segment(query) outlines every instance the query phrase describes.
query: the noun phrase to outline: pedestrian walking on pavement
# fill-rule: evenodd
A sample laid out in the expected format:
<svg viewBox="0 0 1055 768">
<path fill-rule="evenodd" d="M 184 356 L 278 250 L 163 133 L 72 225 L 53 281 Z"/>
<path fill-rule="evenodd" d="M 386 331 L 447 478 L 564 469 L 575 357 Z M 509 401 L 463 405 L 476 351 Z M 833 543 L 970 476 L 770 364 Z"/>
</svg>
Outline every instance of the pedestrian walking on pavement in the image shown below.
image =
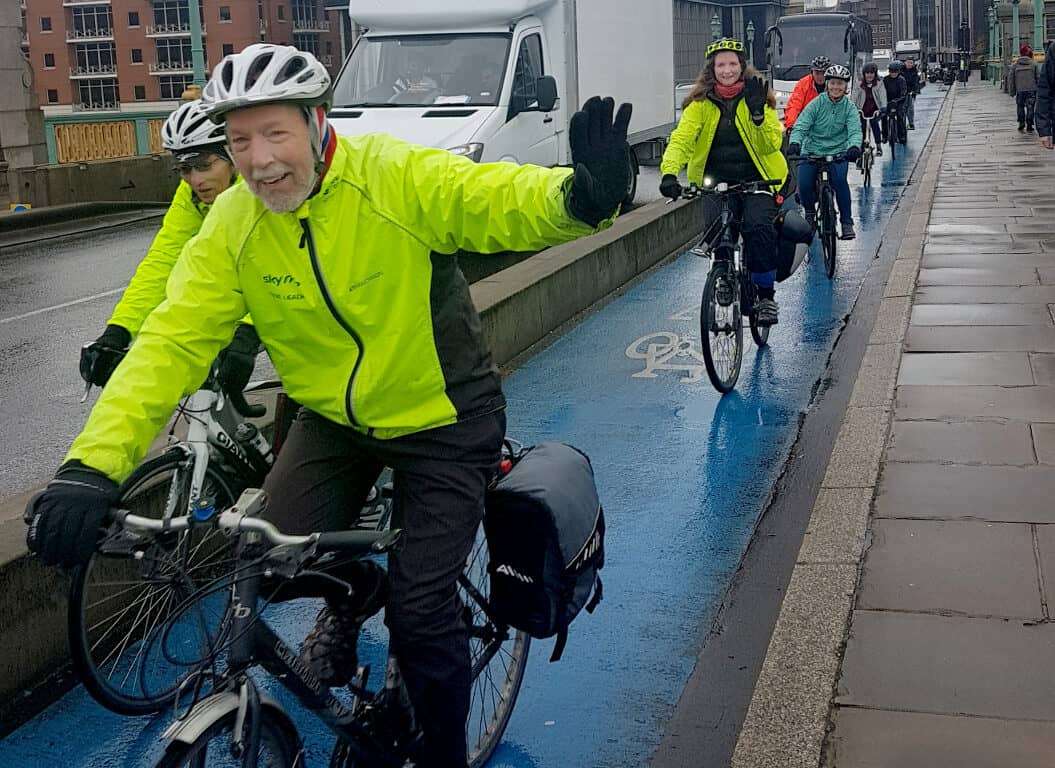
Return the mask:
<svg viewBox="0 0 1055 768">
<path fill-rule="evenodd" d="M 1053 128 L 1055 128 L 1055 42 L 1049 42 L 1044 65 L 1038 78 L 1037 95 L 1035 111 L 1035 123 L 1038 136 L 1043 147 L 1049 150 L 1053 149 Z"/>
<path fill-rule="evenodd" d="M 1019 131 L 1034 132 L 1034 113 L 1037 93 L 1038 79 L 1038 68 L 1032 57 L 1033 51 L 1029 45 L 1023 44 L 1020 49 L 1020 56 L 1012 65 L 1008 74 L 1008 87 L 1010 95 L 1015 98 Z"/>
</svg>

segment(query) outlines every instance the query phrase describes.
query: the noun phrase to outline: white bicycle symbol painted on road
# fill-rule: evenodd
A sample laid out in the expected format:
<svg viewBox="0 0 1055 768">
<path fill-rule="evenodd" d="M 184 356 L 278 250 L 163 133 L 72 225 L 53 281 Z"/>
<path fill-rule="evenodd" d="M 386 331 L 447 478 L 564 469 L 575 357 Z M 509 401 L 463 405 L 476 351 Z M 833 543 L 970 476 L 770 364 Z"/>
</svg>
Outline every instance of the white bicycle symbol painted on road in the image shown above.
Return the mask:
<svg viewBox="0 0 1055 768">
<path fill-rule="evenodd" d="M 662 331 L 642 336 L 627 347 L 625 353 L 628 358 L 645 360 L 645 369 L 631 375 L 635 378 L 658 378 L 658 371 L 684 372 L 681 383 L 689 384 L 701 381 L 705 374 L 705 364 L 704 359 L 693 338 L 687 335 L 683 336 L 667 331 Z"/>
</svg>

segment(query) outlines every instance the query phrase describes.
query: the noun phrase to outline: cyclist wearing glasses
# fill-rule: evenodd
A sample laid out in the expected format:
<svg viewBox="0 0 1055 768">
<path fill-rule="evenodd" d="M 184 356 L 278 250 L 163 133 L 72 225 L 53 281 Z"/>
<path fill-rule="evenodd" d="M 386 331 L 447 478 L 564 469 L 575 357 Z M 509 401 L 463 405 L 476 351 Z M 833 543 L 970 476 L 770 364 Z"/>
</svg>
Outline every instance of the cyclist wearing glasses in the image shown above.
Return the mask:
<svg viewBox="0 0 1055 768">
<path fill-rule="evenodd" d="M 792 129 L 798 117 L 808 104 L 825 90 L 825 72 L 831 65 L 830 59 L 825 56 L 817 56 L 811 63 L 811 72 L 796 83 L 785 108 L 784 119 L 784 125 L 788 132 Z"/>
<path fill-rule="evenodd" d="M 875 152 L 877 156 L 882 156 L 882 137 L 881 116 L 885 113 L 887 105 L 886 90 L 878 78 L 878 68 L 876 64 L 869 62 L 862 68 L 862 79 L 855 90 L 853 98 L 855 104 L 862 114 L 862 133 L 865 128 L 863 118 L 871 118 L 879 113 L 880 117 L 870 121 L 875 145 Z"/>
<path fill-rule="evenodd" d="M 482 520 L 484 491 L 499 465 L 505 430 L 505 401 L 467 285 L 453 255 L 461 249 L 477 252 L 532 251 L 581 237 L 609 225 L 631 181 L 626 134 L 632 109 L 593 97 L 571 120 L 569 135 L 575 169 L 549 169 L 505 163 L 479 164 L 442 150 L 420 148 L 383 134 L 338 138 L 327 119 L 332 97 L 331 77 L 315 57 L 290 46 L 255 44 L 219 62 L 202 96 L 210 118 L 224 124 L 232 158 L 244 181 L 222 196 L 173 269 L 165 302 L 149 318 L 93 410 L 55 479 L 27 508 L 29 546 L 48 563 L 72 565 L 90 558 L 120 480 L 128 476 L 185 391 L 197 384 L 248 309 L 288 394 L 303 406 L 264 485 L 270 501 L 265 517 L 290 534 L 348 528 L 383 465 L 394 469 L 394 524 L 404 531 L 402 547 L 390 556 L 386 621 L 424 739 L 422 767 L 463 768 L 467 765 L 465 728 L 470 698 L 469 638 L 456 586 Z M 356 642 L 360 623 L 384 602 L 384 581 L 374 567 L 350 594 L 328 602 L 303 649 L 305 661 L 326 685 L 343 685 L 356 673 Z"/>
<path fill-rule="evenodd" d="M 661 163 L 661 194 L 675 200 L 682 191 L 676 175 L 688 165 L 688 180 L 700 186 L 705 182 L 737 184 L 772 179 L 787 180 L 787 163 L 781 152 L 782 131 L 775 109 L 775 98 L 757 71 L 747 65 L 743 45 L 739 40 L 723 39 L 708 45 L 706 66 L 686 99 L 680 122 L 673 132 Z M 775 325 L 778 321 L 778 306 L 775 300 L 777 233 L 774 223 L 778 210 L 773 194 L 761 192 L 744 197 L 741 234 L 744 242 L 745 258 L 759 297 L 755 305 L 759 325 Z M 718 202 L 704 195 L 705 222 L 713 221 L 718 214 Z"/>
<path fill-rule="evenodd" d="M 857 106 L 846 96 L 847 86 L 851 76 L 849 69 L 841 65 L 833 65 L 825 72 L 826 96 L 815 100 L 802 112 L 792 132 L 789 147 L 789 155 L 818 156 L 845 155 L 845 160 L 830 164 L 830 176 L 839 209 L 842 232 L 841 239 L 848 240 L 855 238 L 852 215 L 851 199 L 847 176 L 849 161 L 855 161 L 861 154 L 862 133 Z M 809 223 L 815 225 L 816 185 L 819 166 L 803 161 L 798 167 L 799 195 Z"/>
<path fill-rule="evenodd" d="M 113 312 L 102 334 L 81 352 L 80 373 L 86 383 L 101 387 L 105 385 L 147 317 L 164 300 L 167 281 L 185 244 L 198 233 L 216 197 L 238 180 L 227 146 L 223 128 L 209 120 L 199 100 L 182 104 L 168 117 L 161 131 L 162 144 L 172 155 L 181 180 L 160 229 Z M 251 376 L 256 355 L 260 347 L 259 339 L 252 325 L 245 321 L 238 328 L 230 345 L 220 353 L 219 377 L 225 391 L 241 393 Z"/>
</svg>

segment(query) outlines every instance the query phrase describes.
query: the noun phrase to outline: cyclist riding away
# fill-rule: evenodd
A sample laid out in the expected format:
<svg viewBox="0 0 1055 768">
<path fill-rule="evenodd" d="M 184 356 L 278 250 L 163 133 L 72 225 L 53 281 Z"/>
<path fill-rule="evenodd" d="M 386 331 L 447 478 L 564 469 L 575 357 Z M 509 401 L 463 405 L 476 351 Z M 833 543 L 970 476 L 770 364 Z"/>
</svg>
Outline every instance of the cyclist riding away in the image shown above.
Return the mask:
<svg viewBox="0 0 1055 768">
<path fill-rule="evenodd" d="M 264 485 L 270 501 L 264 517 L 291 534 L 348 528 L 383 464 L 394 468 L 394 526 L 403 529 L 402 547 L 390 556 L 387 585 L 378 568 L 364 569 L 352 592 L 330 597 L 305 645 L 302 656 L 326 685 L 344 685 L 356 672 L 355 644 L 361 622 L 387 600 L 386 622 L 423 737 L 422 767 L 464 768 L 467 764 L 465 727 L 470 698 L 469 638 L 456 586 L 482 520 L 484 491 L 499 465 L 505 431 L 504 398 L 467 285 L 454 256 L 461 249 L 476 252 L 533 251 L 595 232 L 615 216 L 630 181 L 626 133 L 632 109 L 594 96 L 572 118 L 569 133 L 574 169 L 475 163 L 445 151 L 418 147 L 383 134 L 339 138 L 326 118 L 332 99 L 331 77 L 315 56 L 288 46 L 257 43 L 220 61 L 202 96 L 211 119 L 224 124 L 235 166 L 245 181 L 221 197 L 173 269 L 164 303 L 149 316 L 50 485 L 27 508 L 29 546 L 48 564 L 74 565 L 90 558 L 120 482 L 131 472 L 184 393 L 197 385 L 248 310 L 286 390 L 303 407 Z"/>
<path fill-rule="evenodd" d="M 162 144 L 172 155 L 181 180 L 160 229 L 113 312 L 102 334 L 81 352 L 80 373 L 86 383 L 101 387 L 105 385 L 149 314 L 164 301 L 167 281 L 185 244 L 198 233 L 207 214 L 218 195 L 237 182 L 238 178 L 228 151 L 223 127 L 215 124 L 207 117 L 199 100 L 182 104 L 169 116 L 161 131 Z M 226 392 L 240 395 L 252 374 L 255 357 L 261 346 L 254 327 L 246 321 L 238 326 L 230 345 L 220 353 L 218 377 Z"/>
<path fill-rule="evenodd" d="M 777 178 L 783 186 L 788 173 L 786 160 L 781 152 L 782 132 L 775 108 L 775 97 L 757 71 L 747 65 L 743 45 L 739 40 L 723 39 L 708 45 L 706 66 L 686 100 L 679 124 L 673 132 L 661 163 L 662 180 L 660 190 L 664 196 L 676 199 L 682 192 L 676 175 L 688 165 L 687 176 L 690 182 L 702 186 L 705 177 L 716 183 L 738 184 Z M 759 192 L 745 197 L 742 230 L 746 262 L 757 290 L 756 320 L 760 326 L 778 323 L 778 306 L 775 300 L 775 284 L 778 235 L 774 223 L 778 211 L 774 193 Z M 717 202 L 704 196 L 705 222 L 713 221 L 718 212 Z"/>
<path fill-rule="evenodd" d="M 831 65 L 830 59 L 825 56 L 817 56 L 811 63 L 811 72 L 796 83 L 785 108 L 784 119 L 784 125 L 788 132 L 792 129 L 798 117 L 808 104 L 825 90 L 825 72 Z"/>
<path fill-rule="evenodd" d="M 914 121 L 914 110 L 915 100 L 925 85 L 925 81 L 913 58 L 909 57 L 904 62 L 903 76 L 906 82 L 907 89 L 906 106 L 906 113 L 909 130 L 915 130 Z"/>
<path fill-rule="evenodd" d="M 802 113 L 796 123 L 790 138 L 789 154 L 813 157 L 845 155 L 845 159 L 830 165 L 830 177 L 838 205 L 842 232 L 841 239 L 850 240 L 855 238 L 852 215 L 851 198 L 847 177 L 849 161 L 855 161 L 861 154 L 862 133 L 858 109 L 846 95 L 851 74 L 848 68 L 841 65 L 833 65 L 825 72 L 826 96 L 815 100 Z M 799 196 L 805 209 L 807 219 L 812 226 L 815 222 L 816 188 L 818 169 L 815 164 L 804 162 L 798 165 Z"/>
<path fill-rule="evenodd" d="M 895 60 L 890 63 L 887 76 L 882 79 L 885 88 L 888 106 L 888 111 L 896 116 L 896 124 L 898 128 L 897 141 L 902 144 L 907 143 L 907 130 L 905 124 L 905 106 L 908 95 L 908 87 L 907 82 L 902 74 L 903 66 L 901 62 Z M 884 142 L 889 141 L 888 130 L 884 120 L 883 132 Z"/>
<path fill-rule="evenodd" d="M 877 156 L 882 156 L 882 128 L 880 124 L 887 107 L 886 90 L 878 78 L 878 68 L 875 63 L 869 62 L 862 68 L 862 79 L 855 90 L 853 98 L 855 104 L 862 114 L 862 133 L 865 129 L 865 118 L 876 118 L 870 120 L 875 146 L 875 152 Z"/>
</svg>

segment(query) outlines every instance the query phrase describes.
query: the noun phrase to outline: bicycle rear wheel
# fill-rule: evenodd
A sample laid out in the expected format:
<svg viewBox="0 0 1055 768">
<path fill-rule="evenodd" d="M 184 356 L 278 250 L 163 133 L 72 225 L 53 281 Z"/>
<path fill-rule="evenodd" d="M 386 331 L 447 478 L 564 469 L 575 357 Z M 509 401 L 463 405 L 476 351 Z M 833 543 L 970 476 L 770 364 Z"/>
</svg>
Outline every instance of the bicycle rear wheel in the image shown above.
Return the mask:
<svg viewBox="0 0 1055 768">
<path fill-rule="evenodd" d="M 708 275 L 701 300 L 701 340 L 706 369 L 712 385 L 722 394 L 728 393 L 735 387 L 741 367 L 743 351 L 743 328 L 738 281 L 727 260 L 714 263 Z"/>
<path fill-rule="evenodd" d="M 821 237 L 826 275 L 829 279 L 833 279 L 836 268 L 836 231 L 835 212 L 833 196 L 830 187 L 824 186 L 821 191 L 820 204 Z"/>
<path fill-rule="evenodd" d="M 68 607 L 68 634 L 74 669 L 91 696 L 110 710 L 131 716 L 159 712 L 171 703 L 183 681 L 196 670 L 196 666 L 171 663 L 162 647 L 162 638 L 177 609 L 199 587 L 223 575 L 235 564 L 227 538 L 215 528 L 203 527 L 146 540 L 130 535 L 116 525 L 88 563 L 74 571 Z M 181 452 L 170 452 L 142 464 L 123 485 L 118 506 L 143 516 L 160 518 L 168 505 L 175 504 L 176 514 L 184 514 L 190 486 L 190 471 Z M 218 593 L 181 614 L 166 643 L 197 659 L 208 655 L 226 613 L 227 597 Z M 210 466 L 207 470 L 202 497 L 218 511 L 232 505 L 239 490 L 230 479 Z"/>
</svg>

